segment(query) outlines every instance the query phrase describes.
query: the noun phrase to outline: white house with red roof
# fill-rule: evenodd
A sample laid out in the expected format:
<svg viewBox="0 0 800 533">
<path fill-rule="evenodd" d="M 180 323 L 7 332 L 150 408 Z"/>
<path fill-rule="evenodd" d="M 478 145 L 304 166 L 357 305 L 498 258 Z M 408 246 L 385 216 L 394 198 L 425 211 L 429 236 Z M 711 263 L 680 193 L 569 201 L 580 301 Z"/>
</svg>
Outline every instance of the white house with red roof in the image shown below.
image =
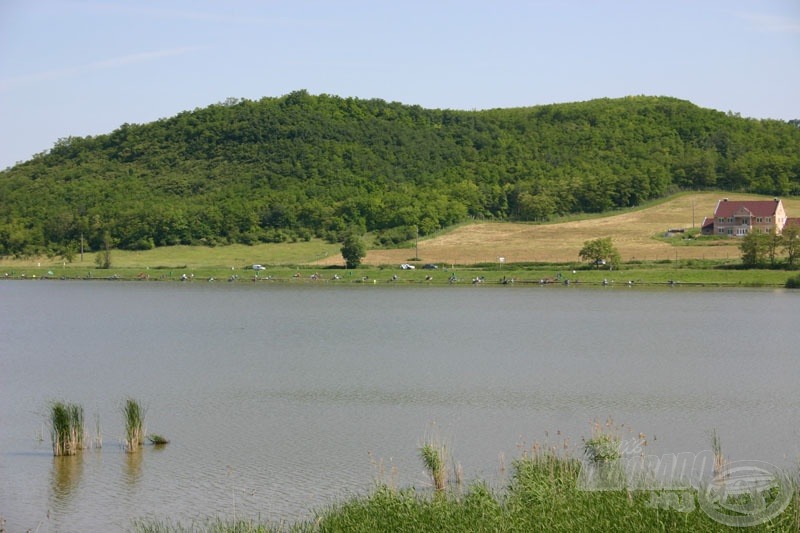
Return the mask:
<svg viewBox="0 0 800 533">
<path fill-rule="evenodd" d="M 701 227 L 703 235 L 709 235 L 742 237 L 752 232 L 770 234 L 774 229 L 779 235 L 788 220 L 781 200 L 777 198 L 773 200 L 730 200 L 726 198 L 718 201 L 713 218 L 705 218 Z"/>
</svg>

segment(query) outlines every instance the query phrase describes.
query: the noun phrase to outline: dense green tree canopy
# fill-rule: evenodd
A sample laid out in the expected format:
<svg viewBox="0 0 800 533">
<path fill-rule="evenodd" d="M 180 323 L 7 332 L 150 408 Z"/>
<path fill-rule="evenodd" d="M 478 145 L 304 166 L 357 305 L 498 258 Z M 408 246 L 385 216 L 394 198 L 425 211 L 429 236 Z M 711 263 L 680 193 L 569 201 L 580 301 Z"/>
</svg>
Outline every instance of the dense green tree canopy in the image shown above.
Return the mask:
<svg viewBox="0 0 800 533">
<path fill-rule="evenodd" d="M 619 265 L 620 259 L 620 255 L 613 243 L 611 237 L 606 237 L 584 242 L 584 245 L 579 252 L 580 258 L 593 264 L 597 267 L 607 264 L 611 266 Z"/>
<path fill-rule="evenodd" d="M 320 237 L 339 241 L 349 228 L 373 232 L 387 245 L 410 238 L 417 227 L 421 236 L 469 218 L 508 220 L 543 220 L 568 213 L 597 212 L 636 205 L 681 189 L 714 188 L 781 195 L 800 194 L 800 129 L 796 124 L 770 120 L 753 120 L 698 107 L 686 101 L 662 97 L 633 97 L 525 108 L 466 111 L 431 109 L 386 102 L 295 92 L 282 97 L 255 101 L 234 99 L 143 125 L 124 124 L 109 134 L 59 140 L 51 150 L 0 173 L 0 256 L 41 252 L 70 253 L 83 236 L 89 248 L 101 251 L 105 234 L 120 248 L 139 249 L 178 244 L 256 243 Z"/>
<path fill-rule="evenodd" d="M 356 268 L 360 265 L 362 260 L 366 255 L 367 248 L 362 238 L 358 235 L 354 233 L 350 233 L 344 240 L 341 248 L 341 252 L 347 268 Z"/>
<path fill-rule="evenodd" d="M 768 253 L 769 240 L 769 236 L 761 233 L 751 232 L 746 235 L 742 238 L 739 246 L 743 265 L 750 267 L 760 266 L 765 264 Z"/>
</svg>

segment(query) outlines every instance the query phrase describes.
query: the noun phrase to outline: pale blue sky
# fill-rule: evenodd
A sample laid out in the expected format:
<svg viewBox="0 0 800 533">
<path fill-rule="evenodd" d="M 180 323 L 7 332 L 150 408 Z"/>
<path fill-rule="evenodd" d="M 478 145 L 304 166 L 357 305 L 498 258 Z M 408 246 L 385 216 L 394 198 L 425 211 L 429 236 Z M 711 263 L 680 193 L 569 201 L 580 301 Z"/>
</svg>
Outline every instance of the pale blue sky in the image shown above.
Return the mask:
<svg viewBox="0 0 800 533">
<path fill-rule="evenodd" d="M 432 108 L 477 109 L 526 106 L 640 94 L 675 96 L 706 107 L 757 118 L 800 119 L 800 0 L 676 0 L 386 1 L 117 0 L 0 0 L 0 170 L 49 148 L 61 137 L 106 134 L 124 123 L 143 123 L 235 97 L 254 99 L 282 95 L 294 90 L 397 101 Z"/>
</svg>

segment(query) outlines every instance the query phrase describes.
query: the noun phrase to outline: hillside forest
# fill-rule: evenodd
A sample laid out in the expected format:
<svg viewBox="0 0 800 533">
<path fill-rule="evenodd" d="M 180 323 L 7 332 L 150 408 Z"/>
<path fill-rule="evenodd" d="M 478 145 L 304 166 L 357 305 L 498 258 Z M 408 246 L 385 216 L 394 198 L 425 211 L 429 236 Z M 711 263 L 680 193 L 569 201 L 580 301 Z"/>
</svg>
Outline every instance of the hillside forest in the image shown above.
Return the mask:
<svg viewBox="0 0 800 533">
<path fill-rule="evenodd" d="M 312 95 L 302 90 L 280 97 L 266 97 L 257 101 L 233 99 L 145 124 L 124 124 L 106 135 L 61 138 L 52 148 L 0 173 L 0 256 L 61 255 L 69 259 L 83 242 L 88 251 L 108 248 L 141 249 L 179 244 L 208 245 L 323 239 L 340 242 L 347 233 L 372 233 L 376 245 L 389 246 L 471 219 L 542 221 L 573 213 L 596 213 L 635 206 L 683 190 L 713 189 L 783 196 L 800 194 L 800 121 L 757 120 L 703 108 L 676 98 L 641 96 L 521 108 L 472 111 L 432 109 L 381 100 Z"/>
</svg>

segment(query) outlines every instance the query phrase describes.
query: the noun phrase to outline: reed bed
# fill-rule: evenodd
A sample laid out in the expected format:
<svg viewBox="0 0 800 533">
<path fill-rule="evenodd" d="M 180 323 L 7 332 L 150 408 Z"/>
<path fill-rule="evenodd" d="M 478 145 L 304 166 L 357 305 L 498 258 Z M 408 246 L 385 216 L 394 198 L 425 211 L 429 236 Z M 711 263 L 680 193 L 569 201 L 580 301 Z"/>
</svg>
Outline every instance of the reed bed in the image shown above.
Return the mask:
<svg viewBox="0 0 800 533">
<path fill-rule="evenodd" d="M 720 475 L 723 471 L 726 465 L 726 461 L 722 449 L 721 441 L 715 429 L 713 429 L 711 435 L 711 445 L 714 458 L 713 473 L 715 477 Z"/>
<path fill-rule="evenodd" d="M 56 401 L 50 405 L 50 416 L 51 440 L 54 456 L 74 455 L 86 447 L 83 409 L 82 405 Z"/>
<path fill-rule="evenodd" d="M 438 492 L 444 491 L 447 486 L 447 450 L 444 445 L 436 442 L 426 442 L 420 448 L 420 457 L 424 466 L 431 477 L 434 489 Z"/>
<path fill-rule="evenodd" d="M 99 414 L 95 413 L 95 434 L 92 440 L 92 447 L 99 449 L 102 448 L 102 444 L 103 444 L 101 427 Z"/>
<path fill-rule="evenodd" d="M 145 410 L 138 401 L 128 397 L 125 401 L 123 408 L 123 412 L 125 424 L 125 450 L 129 453 L 135 453 L 144 442 L 146 433 L 145 430 Z"/>
</svg>

